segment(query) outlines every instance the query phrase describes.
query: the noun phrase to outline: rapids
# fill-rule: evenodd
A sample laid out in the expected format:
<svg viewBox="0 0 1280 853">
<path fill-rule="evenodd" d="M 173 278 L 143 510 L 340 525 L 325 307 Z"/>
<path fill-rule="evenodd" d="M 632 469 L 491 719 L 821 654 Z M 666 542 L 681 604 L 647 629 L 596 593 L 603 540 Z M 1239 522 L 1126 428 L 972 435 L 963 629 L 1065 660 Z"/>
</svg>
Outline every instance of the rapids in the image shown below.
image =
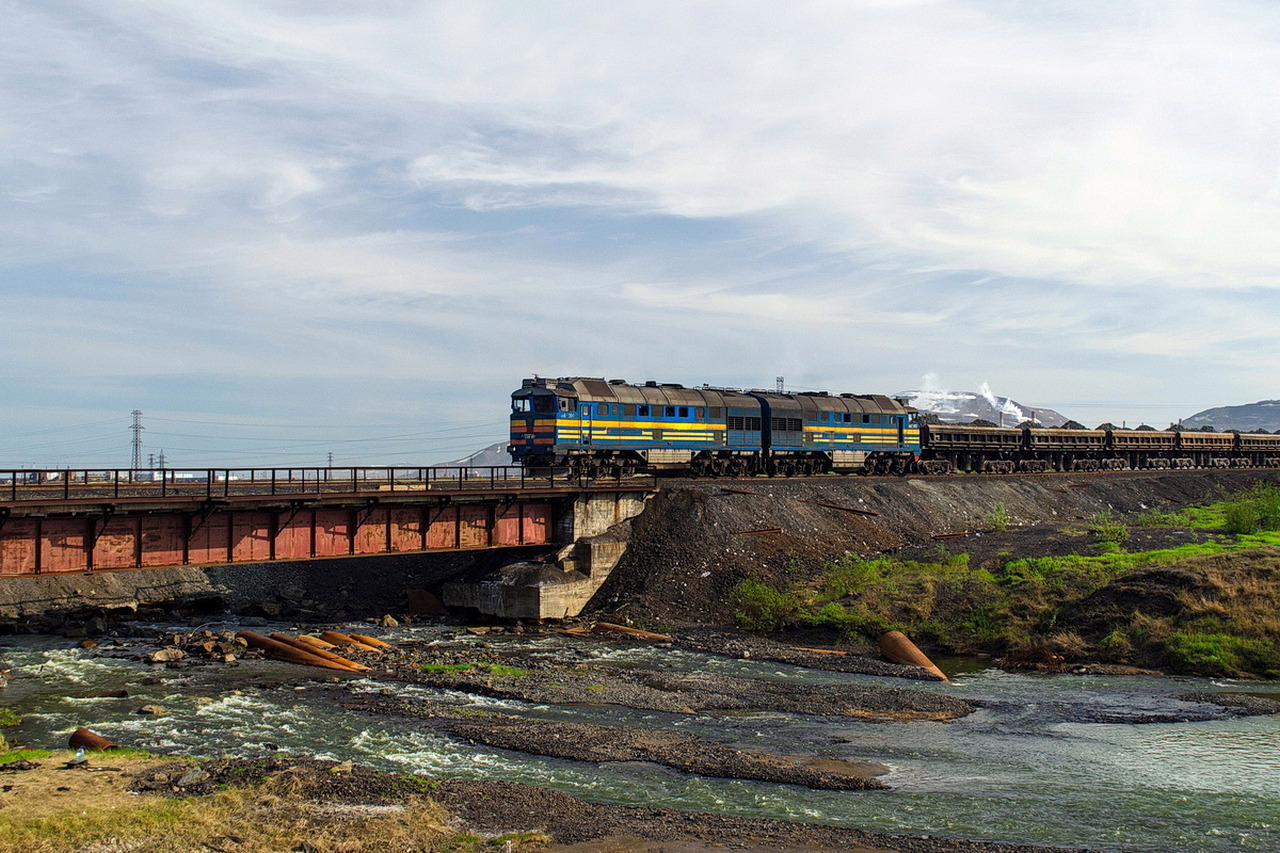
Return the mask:
<svg viewBox="0 0 1280 853">
<path fill-rule="evenodd" d="M 250 668 L 205 666 L 174 670 L 111 656 L 110 649 L 84 650 L 59 637 L 4 637 L 0 649 L 15 677 L 0 699 L 24 717 L 21 727 L 5 731 L 9 739 L 38 748 L 64 748 L 69 731 L 85 725 L 121 744 L 161 752 L 200 755 L 249 754 L 277 750 L 435 776 L 497 777 L 560 790 L 592 801 L 629 803 L 852 826 L 887 832 L 1086 847 L 1114 851 L 1219 851 L 1280 849 L 1280 716 L 1233 717 L 1176 697 L 1190 692 L 1248 692 L 1280 699 L 1280 683 L 1216 682 L 1203 679 L 1010 674 L 977 666 L 961 667 L 952 684 L 906 683 L 914 689 L 943 692 L 977 702 L 978 712 L 950 723 L 891 723 L 759 712 L 724 715 L 679 715 L 590 704 L 550 706 L 498 700 L 363 677 L 351 684 L 357 691 L 410 693 L 450 704 L 566 721 L 683 727 L 699 735 L 757 749 L 884 762 L 892 767 L 885 792 L 826 792 L 791 786 L 690 776 L 645 763 L 585 764 L 469 745 L 439 735 L 413 720 L 368 716 L 344 709 L 322 694 L 326 685 L 290 665 L 263 662 Z M 497 638 L 552 655 L 570 643 L 589 657 L 645 668 L 700 670 L 758 679 L 905 686 L 901 680 L 806 670 L 779 664 L 650 647 L 592 644 L 556 637 Z M 393 631 L 386 639 L 430 641 L 440 628 Z M 139 716 L 136 710 L 147 703 L 164 706 L 166 717 Z M 128 698 L 93 698 L 93 694 L 123 689 Z M 1150 722 L 1201 717 L 1199 722 Z"/>
</svg>

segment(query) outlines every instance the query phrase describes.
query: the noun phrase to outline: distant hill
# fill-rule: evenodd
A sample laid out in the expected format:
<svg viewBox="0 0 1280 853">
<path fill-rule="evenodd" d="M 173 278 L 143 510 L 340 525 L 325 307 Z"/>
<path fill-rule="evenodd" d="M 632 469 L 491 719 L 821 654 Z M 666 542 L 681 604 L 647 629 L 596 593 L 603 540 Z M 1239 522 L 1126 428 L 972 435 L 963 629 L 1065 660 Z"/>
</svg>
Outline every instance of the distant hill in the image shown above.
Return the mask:
<svg viewBox="0 0 1280 853">
<path fill-rule="evenodd" d="M 469 467 L 476 468 L 498 466 L 508 466 L 513 464 L 512 456 L 507 452 L 507 441 L 496 443 L 460 459 L 440 463 L 435 467 Z"/>
<path fill-rule="evenodd" d="M 1265 429 L 1272 432 L 1280 429 L 1280 400 L 1264 400 L 1253 403 L 1235 406 L 1226 406 L 1207 409 L 1182 420 L 1183 426 L 1194 430 L 1207 425 L 1222 430 L 1232 429 L 1247 432 L 1259 429 Z"/>
<path fill-rule="evenodd" d="M 1027 420 L 1033 419 L 1048 427 L 1060 426 L 1068 421 L 1067 417 L 1052 409 L 1028 406 L 1008 398 L 994 395 L 985 385 L 977 392 L 955 391 L 906 391 L 894 396 L 908 398 L 910 405 L 922 412 L 934 414 L 944 423 L 969 423 L 977 418 L 1008 427 L 1015 426 Z"/>
</svg>

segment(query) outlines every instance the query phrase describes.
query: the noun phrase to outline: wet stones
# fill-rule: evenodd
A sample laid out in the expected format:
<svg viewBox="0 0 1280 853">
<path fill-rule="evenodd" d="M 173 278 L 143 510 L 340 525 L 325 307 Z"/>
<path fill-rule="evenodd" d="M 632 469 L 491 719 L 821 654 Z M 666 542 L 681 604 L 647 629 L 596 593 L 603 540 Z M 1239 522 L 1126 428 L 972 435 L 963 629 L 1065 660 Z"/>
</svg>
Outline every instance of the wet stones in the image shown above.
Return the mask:
<svg viewBox="0 0 1280 853">
<path fill-rule="evenodd" d="M 172 665 L 191 660 L 224 663 L 232 663 L 241 658 L 254 656 L 246 643 L 232 632 L 217 633 L 209 630 L 202 630 L 189 633 L 168 632 L 157 637 L 160 649 L 145 656 L 149 663 Z"/>
<path fill-rule="evenodd" d="M 188 654 L 180 648 L 174 647 L 166 647 L 152 653 L 147 656 L 148 663 L 168 663 L 182 660 L 186 658 Z"/>
</svg>

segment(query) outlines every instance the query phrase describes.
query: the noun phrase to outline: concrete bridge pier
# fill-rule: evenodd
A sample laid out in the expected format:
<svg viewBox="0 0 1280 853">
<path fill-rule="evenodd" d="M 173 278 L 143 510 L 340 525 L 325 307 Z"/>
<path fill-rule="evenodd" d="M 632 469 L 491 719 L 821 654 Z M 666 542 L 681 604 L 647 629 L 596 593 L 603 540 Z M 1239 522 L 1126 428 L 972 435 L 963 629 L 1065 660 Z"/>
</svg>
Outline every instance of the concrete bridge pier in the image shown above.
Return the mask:
<svg viewBox="0 0 1280 853">
<path fill-rule="evenodd" d="M 604 583 L 625 553 L 629 540 L 630 520 L 642 512 L 650 491 L 584 493 L 565 503 L 555 522 L 556 541 L 563 544 L 553 561 L 513 563 L 479 580 L 450 582 L 443 586 L 443 601 L 447 606 L 473 608 L 486 615 L 499 618 L 532 620 L 569 618 L 578 615 Z"/>
</svg>

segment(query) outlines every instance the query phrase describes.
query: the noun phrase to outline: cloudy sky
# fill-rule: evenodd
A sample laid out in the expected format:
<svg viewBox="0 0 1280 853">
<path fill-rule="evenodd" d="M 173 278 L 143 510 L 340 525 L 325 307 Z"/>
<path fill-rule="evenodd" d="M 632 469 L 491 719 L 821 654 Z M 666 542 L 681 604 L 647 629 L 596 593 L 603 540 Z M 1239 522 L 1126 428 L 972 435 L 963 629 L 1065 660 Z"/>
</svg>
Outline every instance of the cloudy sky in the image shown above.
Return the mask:
<svg viewBox="0 0 1280 853">
<path fill-rule="evenodd" d="M 868 0 L 765 2 L 441 2 L 0 0 L 0 336 L 0 465 L 128 465 L 130 410 L 144 411 L 146 453 L 164 450 L 170 466 L 341 463 L 447 460 L 504 437 L 507 398 L 523 376 L 572 374 L 751 387 L 772 386 L 891 393 L 918 388 L 929 374 L 947 388 L 994 391 L 1083 420 L 1165 423 L 1203 408 L 1280 396 L 1280 5 L 1273 2 L 1062 2 Z"/>
</svg>

